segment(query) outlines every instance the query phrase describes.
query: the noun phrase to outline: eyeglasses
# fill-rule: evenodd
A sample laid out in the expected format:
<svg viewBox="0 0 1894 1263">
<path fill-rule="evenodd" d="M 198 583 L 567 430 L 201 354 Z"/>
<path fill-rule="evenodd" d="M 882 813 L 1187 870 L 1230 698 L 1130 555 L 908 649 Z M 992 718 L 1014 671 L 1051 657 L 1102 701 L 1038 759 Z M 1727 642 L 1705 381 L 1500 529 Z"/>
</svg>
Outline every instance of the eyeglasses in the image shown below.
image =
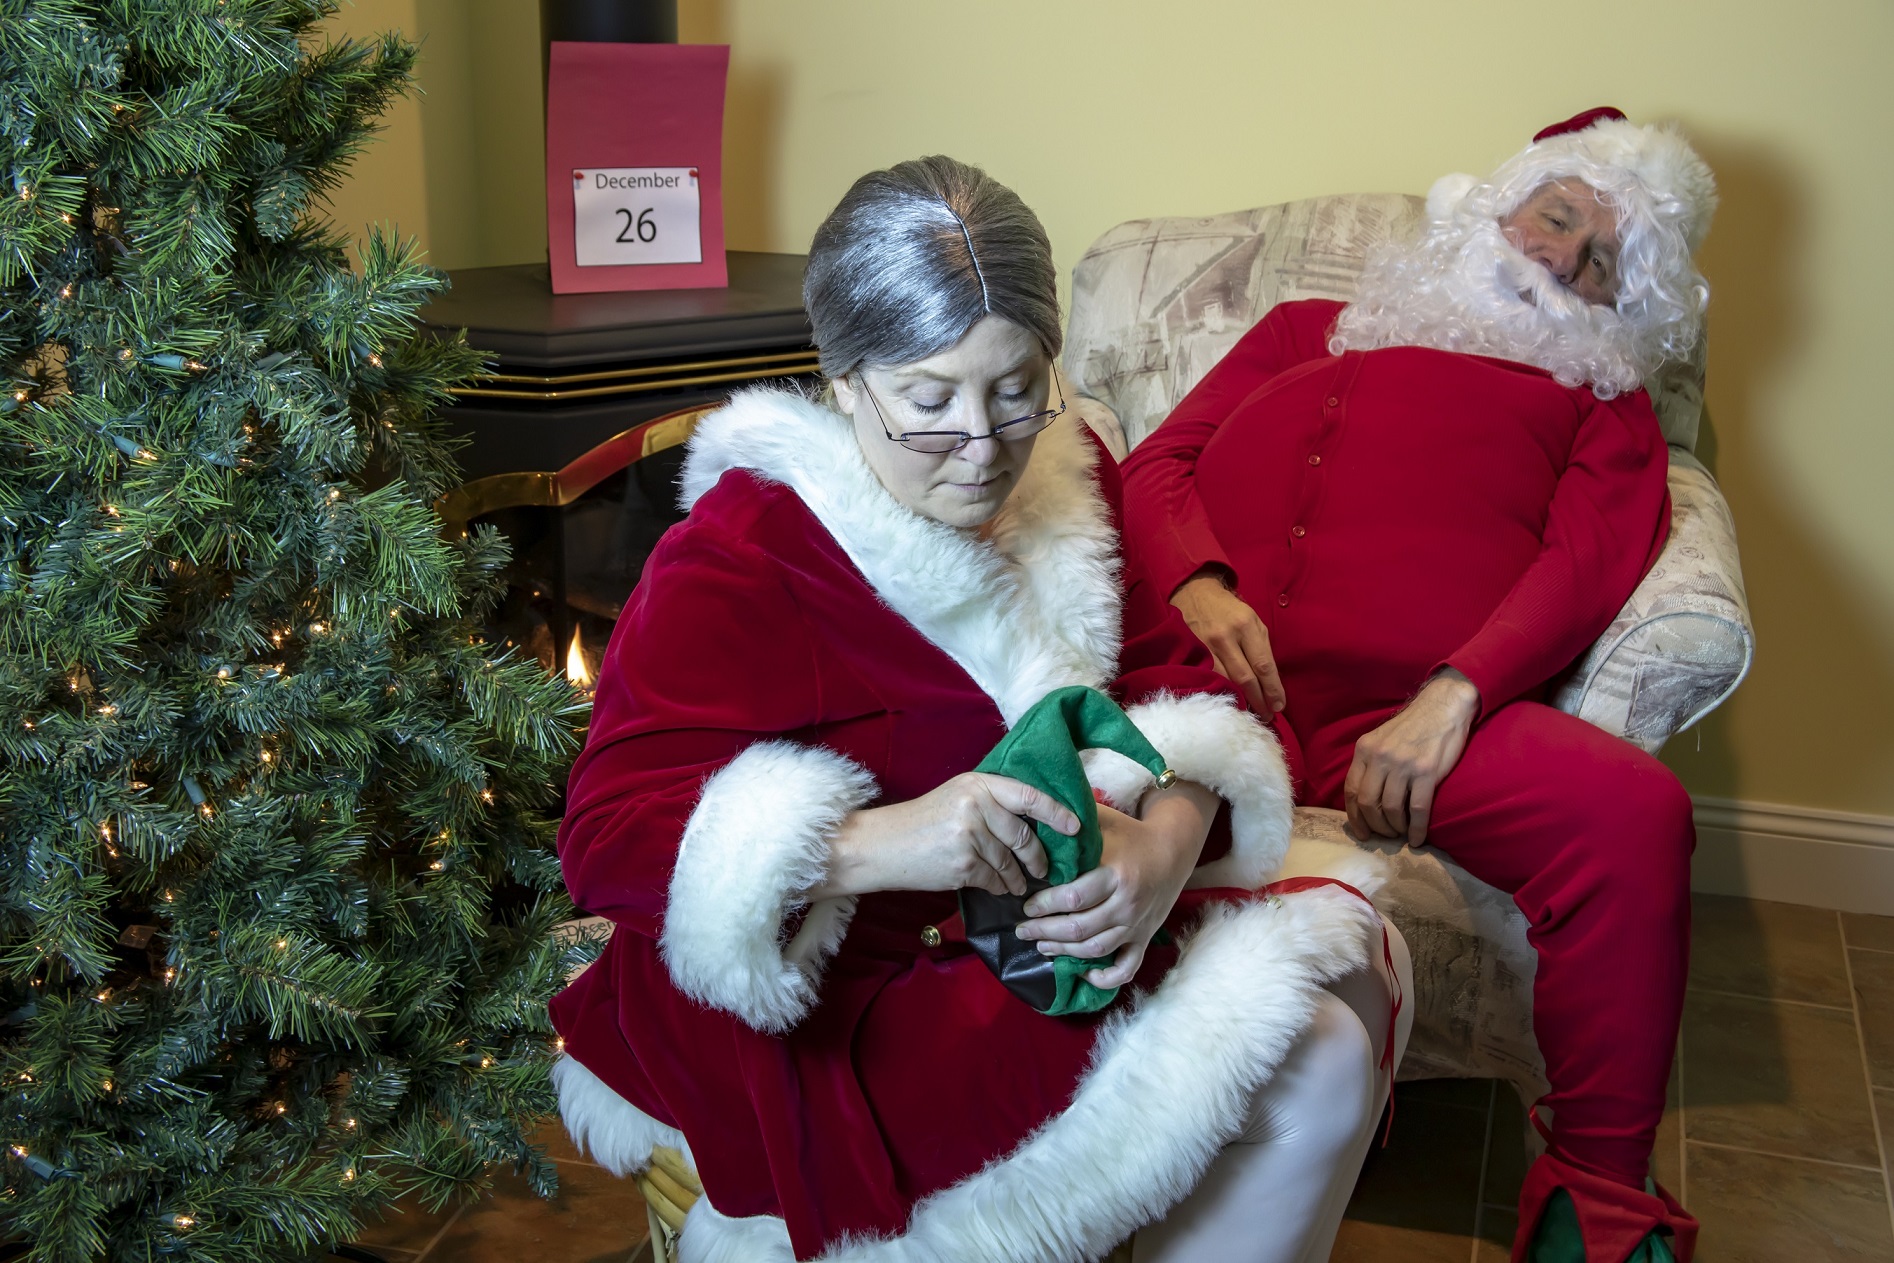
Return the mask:
<svg viewBox="0 0 1894 1263">
<path fill-rule="evenodd" d="M 1067 405 L 1054 373 L 1054 384 L 1059 396 L 1059 408 L 1035 412 L 995 426 L 988 433 L 975 435 L 962 431 L 928 430 L 894 433 L 889 429 L 885 415 L 862 377 L 857 378 L 863 392 L 870 398 L 887 438 L 917 452 L 932 454 L 944 454 L 959 450 L 977 439 L 992 438 L 1006 442 L 1019 441 L 1039 434 L 1066 411 Z"/>
</svg>

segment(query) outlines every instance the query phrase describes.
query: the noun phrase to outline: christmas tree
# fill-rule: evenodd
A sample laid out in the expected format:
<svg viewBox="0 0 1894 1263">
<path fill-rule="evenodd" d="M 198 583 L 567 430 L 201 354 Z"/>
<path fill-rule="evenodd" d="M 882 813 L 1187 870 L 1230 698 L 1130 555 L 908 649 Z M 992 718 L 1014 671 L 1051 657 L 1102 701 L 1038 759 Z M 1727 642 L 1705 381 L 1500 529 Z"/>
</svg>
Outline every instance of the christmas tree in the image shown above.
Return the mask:
<svg viewBox="0 0 1894 1263">
<path fill-rule="evenodd" d="M 596 947 L 555 933 L 570 915 L 551 847 L 556 790 L 584 714 L 568 685 L 479 637 L 507 550 L 491 531 L 444 539 L 432 503 L 458 480 L 438 410 L 481 361 L 462 341 L 421 336 L 417 308 L 444 283 L 409 245 L 379 234 L 362 243 L 357 271 L 319 205 L 393 96 L 408 90 L 416 49 L 399 38 L 332 43 L 316 29 L 333 0 L 0 0 L 0 369 L 0 899 L 0 1230 L 31 1244 L 33 1260 L 281 1261 L 319 1254 L 404 1193 L 437 1203 L 475 1188 L 493 1163 L 520 1165 L 543 1193 L 555 1177 L 526 1132 L 550 1107 L 548 997 Z"/>
</svg>

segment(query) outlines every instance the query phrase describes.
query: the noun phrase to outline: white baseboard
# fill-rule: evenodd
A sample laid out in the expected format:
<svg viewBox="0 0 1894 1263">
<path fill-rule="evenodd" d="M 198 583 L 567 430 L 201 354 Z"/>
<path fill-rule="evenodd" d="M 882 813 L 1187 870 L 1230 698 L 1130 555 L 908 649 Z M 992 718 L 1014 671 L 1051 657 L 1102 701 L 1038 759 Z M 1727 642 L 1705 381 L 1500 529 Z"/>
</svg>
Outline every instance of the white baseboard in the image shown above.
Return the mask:
<svg viewBox="0 0 1894 1263">
<path fill-rule="evenodd" d="M 1704 797 L 1694 800 L 1698 843 L 1692 866 L 1692 887 L 1699 892 L 1742 896 L 1871 914 L 1894 915 L 1894 817 Z"/>
</svg>

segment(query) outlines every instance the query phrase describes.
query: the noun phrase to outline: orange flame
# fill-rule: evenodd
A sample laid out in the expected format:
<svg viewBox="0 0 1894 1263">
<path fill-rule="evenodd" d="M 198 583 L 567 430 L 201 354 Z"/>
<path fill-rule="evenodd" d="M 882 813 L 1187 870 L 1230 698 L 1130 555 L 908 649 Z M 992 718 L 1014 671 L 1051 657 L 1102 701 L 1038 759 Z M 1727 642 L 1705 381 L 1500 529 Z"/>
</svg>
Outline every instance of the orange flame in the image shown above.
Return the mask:
<svg viewBox="0 0 1894 1263">
<path fill-rule="evenodd" d="M 565 672 L 569 682 L 576 688 L 587 691 L 591 690 L 594 680 L 585 658 L 579 629 L 575 628 L 566 657 Z"/>
</svg>

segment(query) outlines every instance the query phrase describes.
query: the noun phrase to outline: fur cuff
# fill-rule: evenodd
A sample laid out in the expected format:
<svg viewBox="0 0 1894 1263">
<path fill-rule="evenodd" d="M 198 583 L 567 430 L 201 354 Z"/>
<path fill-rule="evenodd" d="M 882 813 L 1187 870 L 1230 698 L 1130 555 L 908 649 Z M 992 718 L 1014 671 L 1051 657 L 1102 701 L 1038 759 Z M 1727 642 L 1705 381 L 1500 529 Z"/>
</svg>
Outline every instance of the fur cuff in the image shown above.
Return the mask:
<svg viewBox="0 0 1894 1263">
<path fill-rule="evenodd" d="M 1232 809 L 1232 850 L 1226 857 L 1200 867 L 1188 883 L 1191 888 L 1226 887 L 1253 889 L 1277 874 L 1287 851 L 1292 827 L 1292 791 L 1279 744 L 1270 729 L 1220 694 L 1159 695 L 1127 710 L 1128 715 L 1180 777 L 1207 786 L 1227 801 Z M 1115 805 L 1129 809 L 1153 783 L 1149 774 L 1130 760 L 1106 751 L 1086 752 L 1086 766 L 1091 783 Z"/>
<path fill-rule="evenodd" d="M 550 1075 L 558 1095 L 560 1115 L 570 1137 L 581 1152 L 588 1152 L 602 1166 L 620 1177 L 647 1168 L 652 1152 L 659 1145 L 690 1153 L 682 1133 L 656 1120 L 627 1102 L 581 1063 L 566 1054 L 553 1063 Z"/>
<path fill-rule="evenodd" d="M 712 1007 L 730 1012 L 761 1031 L 776 1033 L 795 1025 L 813 1004 L 821 968 L 844 938 L 856 904 L 853 898 L 824 899 L 809 906 L 799 931 L 784 944 L 785 916 L 824 874 L 830 834 L 849 813 L 871 802 L 878 792 L 872 776 L 857 764 L 829 750 L 780 741 L 753 744 L 708 779 L 684 832 L 670 887 L 660 947 L 674 984 L 684 993 Z"/>
</svg>

